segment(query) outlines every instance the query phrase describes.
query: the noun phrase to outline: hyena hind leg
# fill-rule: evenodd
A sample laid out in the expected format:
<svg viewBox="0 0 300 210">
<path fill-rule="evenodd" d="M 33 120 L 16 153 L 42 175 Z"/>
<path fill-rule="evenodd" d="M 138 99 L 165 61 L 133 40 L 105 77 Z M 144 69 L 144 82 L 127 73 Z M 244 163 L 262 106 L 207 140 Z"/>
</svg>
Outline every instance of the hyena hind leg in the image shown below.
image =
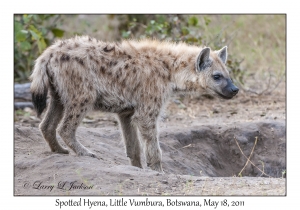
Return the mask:
<svg viewBox="0 0 300 210">
<path fill-rule="evenodd" d="M 63 115 L 63 106 L 60 102 L 58 97 L 55 96 L 57 95 L 52 94 L 52 96 L 50 100 L 49 106 L 46 112 L 45 116 L 43 120 L 40 124 L 39 127 L 43 135 L 45 140 L 46 140 L 50 147 L 52 152 L 67 154 L 69 153 L 69 151 L 61 146 L 58 142 L 56 136 L 56 129 Z"/>
<path fill-rule="evenodd" d="M 78 104 L 73 104 L 73 106 L 69 107 L 65 107 L 64 115 L 61 123 L 58 129 L 58 131 L 61 137 L 65 142 L 77 155 L 82 156 L 88 156 L 92 157 L 97 158 L 97 156 L 86 148 L 77 140 L 75 135 L 76 131 L 76 130 L 86 113 L 89 107 L 85 106 L 81 106 Z"/>
<path fill-rule="evenodd" d="M 137 131 L 137 127 L 131 123 L 131 118 L 133 114 L 133 112 L 131 113 L 126 113 L 118 114 L 121 130 L 122 128 L 122 133 L 126 148 L 126 153 L 128 158 L 129 156 L 131 164 L 131 165 L 137 167 L 142 168 L 140 153 L 140 142 L 138 138 Z"/>
</svg>

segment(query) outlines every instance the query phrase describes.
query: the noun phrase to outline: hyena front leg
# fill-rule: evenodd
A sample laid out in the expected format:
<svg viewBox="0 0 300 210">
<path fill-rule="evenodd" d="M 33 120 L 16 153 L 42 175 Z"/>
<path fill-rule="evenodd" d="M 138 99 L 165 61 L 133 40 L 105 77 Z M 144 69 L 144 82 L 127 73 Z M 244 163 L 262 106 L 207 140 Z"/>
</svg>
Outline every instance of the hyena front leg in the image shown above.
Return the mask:
<svg viewBox="0 0 300 210">
<path fill-rule="evenodd" d="M 152 115 L 152 113 L 146 113 L 136 118 L 136 122 L 139 130 L 143 139 L 145 147 L 145 155 L 147 163 L 147 167 L 148 166 L 153 170 L 155 170 L 163 173 L 162 164 L 161 166 L 162 155 L 161 150 L 159 144 L 157 128 L 157 116 Z M 151 117 L 148 116 L 151 115 Z"/>
<path fill-rule="evenodd" d="M 58 129 L 58 131 L 60 135 L 65 142 L 77 155 L 82 156 L 86 156 L 95 157 L 96 159 L 96 155 L 83 146 L 80 142 L 78 142 L 75 135 L 76 131 L 76 130 L 86 113 L 88 109 L 88 106 L 83 106 L 84 102 L 81 102 L 82 106 L 81 107 L 79 102 L 79 104 L 74 104 L 68 107 L 65 107 L 64 118 L 63 116 L 62 122 Z"/>
<path fill-rule="evenodd" d="M 137 167 L 142 168 L 141 160 L 140 155 L 140 144 L 137 133 L 137 127 L 131 122 L 131 118 L 134 112 L 128 113 L 129 112 L 125 113 L 118 114 L 121 130 L 122 128 L 122 133 L 126 148 L 127 157 L 129 157 L 132 165 Z"/>
<path fill-rule="evenodd" d="M 52 152 L 67 154 L 69 153 L 69 151 L 61 146 L 58 142 L 56 136 L 56 129 L 63 115 L 63 106 L 60 101 L 59 97 L 54 93 L 51 92 L 51 96 L 49 106 L 46 113 L 44 118 L 39 127 L 45 139 L 48 143 L 50 147 Z"/>
</svg>

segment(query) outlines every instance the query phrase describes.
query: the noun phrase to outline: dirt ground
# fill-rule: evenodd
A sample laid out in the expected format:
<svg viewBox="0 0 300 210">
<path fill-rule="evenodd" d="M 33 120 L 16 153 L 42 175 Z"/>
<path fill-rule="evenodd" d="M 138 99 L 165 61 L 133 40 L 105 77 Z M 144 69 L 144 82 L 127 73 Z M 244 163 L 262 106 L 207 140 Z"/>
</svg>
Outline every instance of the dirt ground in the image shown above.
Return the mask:
<svg viewBox="0 0 300 210">
<path fill-rule="evenodd" d="M 51 153 L 49 147 L 43 138 L 38 128 L 40 121 L 32 110 L 27 108 L 24 112 L 16 112 L 15 117 L 14 150 L 14 195 L 21 195 L 286 195 L 286 111 L 285 96 L 281 94 L 264 95 L 259 96 L 242 93 L 232 100 L 213 99 L 206 96 L 172 97 L 162 116 L 159 124 L 160 136 L 160 145 L 162 149 L 164 174 L 153 171 L 144 165 L 144 169 L 137 168 L 130 165 L 125 153 L 124 145 L 121 139 L 117 121 L 112 114 L 97 112 L 89 113 L 78 128 L 77 135 L 78 140 L 97 155 L 99 159 L 87 157 L 77 157 L 73 151 L 68 155 L 57 154 Z M 62 139 L 58 137 L 60 143 L 66 147 Z M 248 162 L 246 157 L 251 158 Z"/>
</svg>

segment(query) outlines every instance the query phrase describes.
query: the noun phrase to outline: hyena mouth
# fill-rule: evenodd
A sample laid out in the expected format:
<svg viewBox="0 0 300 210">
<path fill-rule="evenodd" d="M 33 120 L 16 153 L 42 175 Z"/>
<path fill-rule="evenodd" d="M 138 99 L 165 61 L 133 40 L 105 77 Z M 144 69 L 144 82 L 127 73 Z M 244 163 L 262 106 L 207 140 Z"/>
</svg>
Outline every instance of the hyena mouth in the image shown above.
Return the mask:
<svg viewBox="0 0 300 210">
<path fill-rule="evenodd" d="M 224 95 L 216 91 L 214 92 L 217 93 L 218 96 L 224 99 L 231 99 L 236 95 L 228 96 Z"/>
<path fill-rule="evenodd" d="M 238 93 L 236 92 L 230 94 L 226 94 L 226 95 L 223 93 L 218 92 L 217 90 L 214 90 L 210 88 L 209 89 L 212 94 L 217 96 L 223 99 L 228 99 L 226 100 L 231 99 Z"/>
</svg>

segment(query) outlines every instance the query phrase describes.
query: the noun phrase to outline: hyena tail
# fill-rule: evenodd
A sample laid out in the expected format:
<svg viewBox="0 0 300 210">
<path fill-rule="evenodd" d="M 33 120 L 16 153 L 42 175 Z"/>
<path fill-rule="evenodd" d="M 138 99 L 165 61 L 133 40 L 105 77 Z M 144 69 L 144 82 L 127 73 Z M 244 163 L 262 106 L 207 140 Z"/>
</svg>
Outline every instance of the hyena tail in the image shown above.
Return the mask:
<svg viewBox="0 0 300 210">
<path fill-rule="evenodd" d="M 29 79 L 32 81 L 30 89 L 32 94 L 32 102 L 39 118 L 43 111 L 46 107 L 47 96 L 49 84 L 49 81 L 47 71 L 47 63 L 49 62 L 45 62 L 46 58 L 45 53 L 43 53 L 36 61 L 33 72 L 32 73 Z"/>
</svg>

